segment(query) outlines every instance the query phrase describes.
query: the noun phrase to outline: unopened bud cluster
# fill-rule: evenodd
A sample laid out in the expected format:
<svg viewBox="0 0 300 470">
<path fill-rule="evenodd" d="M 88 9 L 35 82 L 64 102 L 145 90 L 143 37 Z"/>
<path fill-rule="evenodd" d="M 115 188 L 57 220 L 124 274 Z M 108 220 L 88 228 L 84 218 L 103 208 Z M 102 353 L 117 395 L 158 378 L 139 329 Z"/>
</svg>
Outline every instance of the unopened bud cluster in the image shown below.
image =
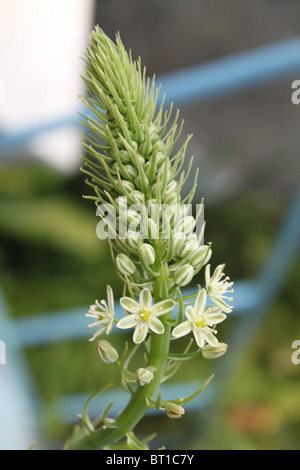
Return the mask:
<svg viewBox="0 0 300 470">
<path fill-rule="evenodd" d="M 178 125 L 178 111 L 170 125 L 172 108 L 167 112 L 163 112 L 163 101 L 157 110 L 157 105 L 159 90 L 155 85 L 155 81 L 147 79 L 140 60 L 134 61 L 126 52 L 119 36 L 114 44 L 97 29 L 91 36 L 91 43 L 86 52 L 86 75 L 84 80 L 91 96 L 83 98 L 83 102 L 93 112 L 84 118 L 83 123 L 91 132 L 86 137 L 86 146 L 85 164 L 82 170 L 88 175 L 87 183 L 95 189 L 98 212 L 105 226 L 100 224 L 99 231 L 106 232 L 112 244 L 116 267 L 122 278 L 132 281 L 133 289 L 137 294 L 145 283 L 150 285 L 159 273 L 162 258 L 168 266 L 167 274 L 170 286 L 183 286 L 189 284 L 193 277 L 211 257 L 211 247 L 202 245 L 203 233 L 198 238 L 194 232 L 198 218 L 188 214 L 185 203 L 190 203 L 194 194 L 196 181 L 185 201 L 181 200 L 180 190 L 189 173 L 181 172 L 190 135 L 176 153 L 172 155 L 173 147 L 181 133 L 182 123 Z M 104 215 L 105 209 L 115 215 L 113 221 Z M 126 227 L 126 238 L 123 234 Z"/>
</svg>

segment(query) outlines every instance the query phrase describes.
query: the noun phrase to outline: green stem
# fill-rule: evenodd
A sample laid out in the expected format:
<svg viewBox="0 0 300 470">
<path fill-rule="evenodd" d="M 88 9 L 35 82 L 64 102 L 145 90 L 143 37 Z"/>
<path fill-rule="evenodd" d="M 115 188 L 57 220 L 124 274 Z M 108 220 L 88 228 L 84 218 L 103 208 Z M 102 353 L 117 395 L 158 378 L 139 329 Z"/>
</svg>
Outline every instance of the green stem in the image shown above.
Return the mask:
<svg viewBox="0 0 300 470">
<path fill-rule="evenodd" d="M 115 421 L 116 428 L 98 430 L 71 444 L 68 448 L 70 450 L 79 450 L 102 449 L 112 444 L 117 442 L 132 430 L 144 416 L 149 408 L 147 404 L 147 398 L 154 399 L 159 389 L 168 359 L 170 339 L 170 326 L 167 322 L 172 314 L 166 314 L 160 318 L 165 327 L 164 333 L 160 335 L 152 333 L 149 365 L 155 369 L 153 380 L 148 384 L 144 386 L 139 386 L 136 391 L 132 396 L 127 405 Z M 161 285 L 166 281 L 162 279 L 164 271 L 162 268 L 161 275 L 156 278 L 154 286 L 154 301 L 156 302 L 160 300 Z"/>
</svg>

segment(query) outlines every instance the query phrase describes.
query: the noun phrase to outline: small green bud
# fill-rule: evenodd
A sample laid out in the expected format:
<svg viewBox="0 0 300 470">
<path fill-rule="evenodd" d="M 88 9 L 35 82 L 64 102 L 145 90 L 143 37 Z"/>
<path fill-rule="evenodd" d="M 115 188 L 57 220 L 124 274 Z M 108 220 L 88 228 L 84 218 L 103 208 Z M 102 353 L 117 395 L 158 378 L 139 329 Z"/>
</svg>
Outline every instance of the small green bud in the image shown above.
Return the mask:
<svg viewBox="0 0 300 470">
<path fill-rule="evenodd" d="M 134 264 L 127 255 L 123 254 L 118 254 L 116 258 L 116 265 L 120 273 L 125 276 L 131 275 L 135 272 L 136 268 Z"/>
<path fill-rule="evenodd" d="M 138 154 L 137 157 L 143 167 L 145 164 L 145 158 L 140 154 Z"/>
<path fill-rule="evenodd" d="M 166 188 L 165 194 L 164 195 L 166 196 L 175 192 L 177 192 L 178 184 L 175 180 L 174 180 L 169 183 L 168 184 Z"/>
<path fill-rule="evenodd" d="M 154 377 L 153 370 L 152 368 L 139 368 L 136 372 L 137 380 L 139 384 L 139 385 L 143 386 L 151 382 L 151 381 Z"/>
<path fill-rule="evenodd" d="M 121 159 L 124 164 L 129 163 L 131 162 L 131 158 L 128 151 L 126 150 L 120 150 L 119 154 Z"/>
<path fill-rule="evenodd" d="M 108 341 L 104 340 L 99 340 L 97 344 L 97 347 L 98 353 L 103 362 L 108 363 L 113 363 L 117 361 L 118 359 L 118 354 L 116 350 Z"/>
<path fill-rule="evenodd" d="M 150 266 L 155 262 L 155 253 L 154 248 L 149 244 L 145 243 L 141 245 L 140 250 L 140 255 L 143 259 L 146 264 Z"/>
<path fill-rule="evenodd" d="M 177 270 L 174 275 L 174 282 L 179 286 L 184 286 L 190 283 L 194 275 L 194 269 L 190 264 L 186 264 Z"/>
<path fill-rule="evenodd" d="M 122 183 L 124 187 L 127 191 L 128 193 L 132 193 L 135 189 L 135 188 L 134 184 L 127 180 L 122 180 Z M 119 186 L 120 184 L 118 180 L 117 181 L 117 185 Z"/>
<path fill-rule="evenodd" d="M 131 197 L 134 199 L 134 203 L 137 204 L 142 204 L 143 202 L 143 195 L 140 190 L 135 190 L 131 193 Z"/>
<path fill-rule="evenodd" d="M 136 177 L 138 172 L 137 172 L 136 168 L 132 165 L 128 164 L 129 165 L 125 165 L 125 168 L 128 174 L 133 178 L 135 178 Z"/>
<path fill-rule="evenodd" d="M 128 229 L 127 236 L 127 241 L 129 246 L 134 249 L 137 250 L 138 242 L 137 244 L 139 237 L 140 239 L 139 233 L 135 231 L 129 230 Z"/>
<path fill-rule="evenodd" d="M 191 264 L 194 266 L 200 265 L 202 263 L 207 263 L 211 257 L 212 253 L 212 250 L 207 247 L 209 246 L 204 245 L 200 247 L 191 255 L 190 260 Z"/>
<path fill-rule="evenodd" d="M 186 235 L 191 233 L 194 229 L 195 227 L 195 220 L 193 216 L 185 216 L 183 220 L 183 230 Z"/>
<path fill-rule="evenodd" d="M 184 408 L 180 406 L 170 402 L 168 403 L 167 403 L 165 407 L 165 411 L 168 417 L 172 419 L 177 419 L 181 418 L 181 416 L 185 414 L 185 412 Z"/>
<path fill-rule="evenodd" d="M 187 238 L 180 251 L 180 257 L 184 258 L 188 258 L 198 249 L 199 245 L 197 239 L 197 237 L 194 233 Z"/>
<path fill-rule="evenodd" d="M 226 343 L 219 343 L 218 346 L 214 347 L 210 345 L 207 345 L 202 348 L 202 356 L 206 359 L 216 359 L 221 357 L 227 352 L 228 346 Z"/>
<path fill-rule="evenodd" d="M 122 214 L 122 217 L 128 216 L 127 217 L 129 223 L 133 223 L 135 228 L 141 221 L 141 216 L 139 212 L 134 209 L 130 208 L 129 208 L 127 212 L 124 214 Z"/>
<path fill-rule="evenodd" d="M 181 232 L 178 232 L 174 234 L 174 249 L 177 256 L 179 256 L 179 254 L 184 244 L 186 239 L 185 235 Z"/>
<path fill-rule="evenodd" d="M 163 196 L 163 200 L 164 204 L 170 205 L 170 206 L 177 203 L 178 201 L 178 194 L 177 192 L 173 192 Z"/>
<path fill-rule="evenodd" d="M 147 233 L 149 238 L 153 239 L 157 239 L 159 238 L 159 234 L 157 228 L 157 226 L 154 220 L 150 218 L 148 218 L 147 223 Z"/>
</svg>

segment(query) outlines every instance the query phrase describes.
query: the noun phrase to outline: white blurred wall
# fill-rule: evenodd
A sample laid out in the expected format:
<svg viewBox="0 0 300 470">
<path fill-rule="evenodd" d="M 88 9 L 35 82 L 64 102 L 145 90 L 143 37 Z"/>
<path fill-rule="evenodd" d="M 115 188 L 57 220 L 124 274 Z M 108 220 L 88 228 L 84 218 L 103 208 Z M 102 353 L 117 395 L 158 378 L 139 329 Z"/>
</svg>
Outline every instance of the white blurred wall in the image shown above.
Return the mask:
<svg viewBox="0 0 300 470">
<path fill-rule="evenodd" d="M 2 93 L 0 112 L 0 131 L 18 132 L 34 126 L 74 115 L 74 120 L 80 105 L 77 96 L 85 91 L 79 76 L 82 71 L 82 56 L 91 30 L 93 26 L 94 0 L 0 0 L 0 78 Z M 28 150 L 64 172 L 77 167 L 80 156 L 80 140 L 77 132 L 72 128 L 64 128 L 40 137 L 30 144 Z"/>
</svg>

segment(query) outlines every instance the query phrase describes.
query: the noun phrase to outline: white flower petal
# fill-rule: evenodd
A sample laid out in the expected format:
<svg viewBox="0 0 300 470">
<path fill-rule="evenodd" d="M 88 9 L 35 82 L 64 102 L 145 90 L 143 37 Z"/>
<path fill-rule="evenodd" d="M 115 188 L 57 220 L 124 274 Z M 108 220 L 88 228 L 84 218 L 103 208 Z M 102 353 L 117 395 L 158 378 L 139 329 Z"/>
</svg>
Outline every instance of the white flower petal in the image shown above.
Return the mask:
<svg viewBox="0 0 300 470">
<path fill-rule="evenodd" d="M 203 330 L 202 328 L 201 333 L 206 342 L 212 346 L 215 347 L 219 345 L 219 341 L 218 340 L 211 331 L 212 330 L 207 329 Z"/>
<path fill-rule="evenodd" d="M 107 296 L 109 309 L 111 314 L 113 314 L 114 310 L 114 300 L 113 291 L 111 287 L 111 286 L 108 285 L 107 288 Z"/>
<path fill-rule="evenodd" d="M 204 346 L 205 342 L 205 341 L 202 335 L 202 330 L 200 329 L 194 328 L 193 331 L 194 336 L 197 344 L 199 348 L 202 348 Z"/>
<path fill-rule="evenodd" d="M 218 312 L 214 312 L 216 313 L 205 313 L 205 317 L 207 320 L 211 325 L 218 324 L 224 321 L 227 317 L 224 313 Z"/>
<path fill-rule="evenodd" d="M 134 314 L 134 313 L 138 313 L 141 309 L 141 307 L 139 303 L 129 297 L 123 297 L 120 299 L 120 303 L 124 310 Z"/>
<path fill-rule="evenodd" d="M 151 320 L 148 324 L 150 330 L 157 334 L 163 334 L 165 329 L 163 323 L 157 318 L 154 315 L 153 317 L 152 315 Z"/>
<path fill-rule="evenodd" d="M 133 340 L 135 344 L 138 344 L 142 342 L 146 338 L 148 331 L 148 324 L 146 323 L 139 323 L 136 327 L 133 336 Z"/>
<path fill-rule="evenodd" d="M 214 283 L 219 281 L 222 275 L 223 271 L 225 267 L 225 264 L 224 264 L 217 266 L 217 267 L 214 272 L 210 280 L 211 283 Z"/>
<path fill-rule="evenodd" d="M 207 287 L 210 281 L 210 266 L 212 265 L 208 264 L 206 267 L 205 272 L 205 281 Z"/>
<path fill-rule="evenodd" d="M 146 309 L 150 309 L 150 308 L 152 304 L 152 296 L 150 290 L 146 288 L 144 288 L 141 292 L 139 298 L 141 308 L 142 307 L 146 307 Z"/>
<path fill-rule="evenodd" d="M 101 326 L 89 340 L 90 341 L 94 341 L 95 338 L 101 335 L 105 332 L 106 328 L 105 326 Z"/>
<path fill-rule="evenodd" d="M 107 326 L 106 330 L 106 334 L 109 335 L 111 332 L 113 328 L 114 322 L 112 321 L 110 321 Z"/>
<path fill-rule="evenodd" d="M 189 305 L 190 306 L 187 306 L 185 310 L 185 314 L 188 320 L 192 323 L 196 321 L 197 317 L 193 306 Z"/>
<path fill-rule="evenodd" d="M 203 312 L 206 306 L 207 298 L 207 293 L 205 289 L 202 289 L 197 296 L 195 301 L 194 308 L 196 315 L 198 316 L 202 315 Z"/>
<path fill-rule="evenodd" d="M 173 310 L 175 303 L 173 300 L 169 299 L 165 300 L 164 300 L 153 305 L 150 309 L 152 315 L 158 316 L 169 312 L 172 310 Z"/>
<path fill-rule="evenodd" d="M 138 319 L 135 317 L 137 316 L 132 314 L 122 318 L 117 324 L 117 327 L 121 329 L 126 329 L 134 327 L 138 324 Z"/>
<path fill-rule="evenodd" d="M 211 299 L 223 312 L 227 313 L 231 313 L 233 309 L 233 306 L 228 305 L 227 303 L 219 298 L 217 298 L 214 296 L 210 296 Z"/>
<path fill-rule="evenodd" d="M 192 331 L 192 326 L 190 321 L 184 321 L 184 322 L 178 325 L 173 329 L 172 334 L 175 337 L 179 337 L 177 338 L 184 336 L 188 334 Z"/>
</svg>

